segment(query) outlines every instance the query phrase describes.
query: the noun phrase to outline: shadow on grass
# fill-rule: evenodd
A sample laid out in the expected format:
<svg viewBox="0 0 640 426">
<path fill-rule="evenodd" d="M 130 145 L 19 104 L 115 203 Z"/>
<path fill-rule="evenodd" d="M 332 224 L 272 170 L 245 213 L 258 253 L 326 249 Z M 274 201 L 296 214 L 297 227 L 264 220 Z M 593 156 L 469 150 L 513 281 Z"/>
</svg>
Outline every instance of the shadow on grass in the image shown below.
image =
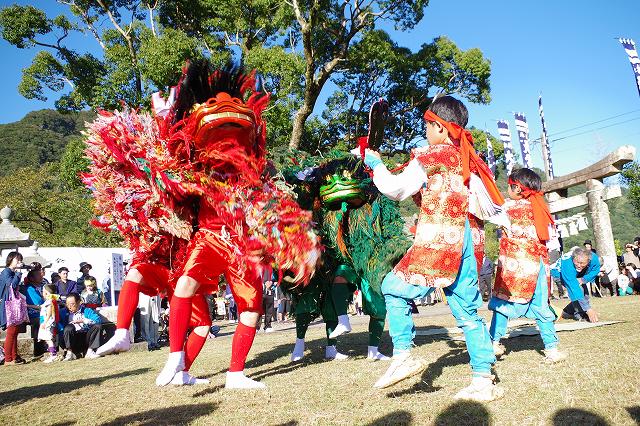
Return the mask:
<svg viewBox="0 0 640 426">
<path fill-rule="evenodd" d="M 374 426 L 397 425 L 409 425 L 412 423 L 413 417 L 411 413 L 407 411 L 403 410 L 398 410 L 393 412 L 389 413 L 384 416 L 366 424 L 366 426 Z"/>
<path fill-rule="evenodd" d="M 24 387 L 4 392 L 0 392 L 0 407 L 6 405 L 24 402 L 36 398 L 44 398 L 50 396 L 66 394 L 71 391 L 77 390 L 87 386 L 100 384 L 107 380 L 114 379 L 147 373 L 152 369 L 149 368 L 140 368 L 140 369 L 125 371 L 119 373 L 84 379 L 71 380 Z"/>
<path fill-rule="evenodd" d="M 572 425 L 589 426 L 607 426 L 609 424 L 604 418 L 597 414 L 586 410 L 574 408 L 564 408 L 564 409 L 557 410 L 553 416 L 553 422 L 554 426 Z"/>
<path fill-rule="evenodd" d="M 78 422 L 74 421 L 62 421 L 57 423 L 51 424 L 51 426 L 72 426 L 76 424 Z"/>
<path fill-rule="evenodd" d="M 224 389 L 224 385 L 218 385 L 211 387 L 207 387 L 193 394 L 193 397 L 201 397 L 207 395 L 216 393 L 223 389 Z"/>
<path fill-rule="evenodd" d="M 210 414 L 217 409 L 218 404 L 210 403 L 203 403 L 199 404 L 171 406 L 166 408 L 150 410 L 119 417 L 109 422 L 102 423 L 101 426 L 111 426 L 135 423 L 140 426 L 163 425 L 186 424 L 199 418 Z"/>
<path fill-rule="evenodd" d="M 640 424 L 640 406 L 634 406 L 630 407 L 625 408 L 629 414 L 634 421 L 638 424 Z"/>
<path fill-rule="evenodd" d="M 453 425 L 463 425 L 467 426 L 486 425 L 490 424 L 490 414 L 483 404 L 472 401 L 457 401 L 438 414 L 434 422 L 434 424 L 438 426 Z"/>
<path fill-rule="evenodd" d="M 505 356 L 512 352 L 518 352 L 523 351 L 532 350 L 542 355 L 543 353 L 544 344 L 542 342 L 540 335 L 523 335 L 505 339 L 504 338 L 500 340 L 500 343 L 504 345 L 506 351 Z"/>
</svg>

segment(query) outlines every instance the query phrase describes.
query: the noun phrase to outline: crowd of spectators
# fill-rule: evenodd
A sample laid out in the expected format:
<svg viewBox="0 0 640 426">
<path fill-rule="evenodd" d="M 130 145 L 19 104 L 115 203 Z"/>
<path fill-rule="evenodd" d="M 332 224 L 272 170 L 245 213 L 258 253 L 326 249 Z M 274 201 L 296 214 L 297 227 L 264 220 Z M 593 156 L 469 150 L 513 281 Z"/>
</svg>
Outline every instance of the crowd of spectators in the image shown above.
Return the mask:
<svg viewBox="0 0 640 426">
<path fill-rule="evenodd" d="M 33 354 L 36 359 L 47 353 L 43 359 L 47 362 L 58 360 L 71 361 L 80 357 L 93 358 L 97 357 L 95 351 L 106 337 L 109 330 L 103 318 L 96 310 L 107 305 L 105 294 L 98 288 L 96 279 L 90 275 L 91 265 L 85 262 L 80 264 L 81 275 L 76 281 L 69 279 L 69 269 L 63 266 L 51 275 L 52 284 L 45 276 L 46 270 L 38 261 L 25 266 L 22 255 L 18 252 L 12 252 L 7 255 L 4 268 L 0 274 L 0 326 L 5 332 L 5 344 L 0 350 L 0 359 L 7 365 L 24 363 L 25 361 L 18 353 L 17 337 L 21 333 L 26 333 L 30 328 L 30 336 L 33 341 Z"/>
</svg>

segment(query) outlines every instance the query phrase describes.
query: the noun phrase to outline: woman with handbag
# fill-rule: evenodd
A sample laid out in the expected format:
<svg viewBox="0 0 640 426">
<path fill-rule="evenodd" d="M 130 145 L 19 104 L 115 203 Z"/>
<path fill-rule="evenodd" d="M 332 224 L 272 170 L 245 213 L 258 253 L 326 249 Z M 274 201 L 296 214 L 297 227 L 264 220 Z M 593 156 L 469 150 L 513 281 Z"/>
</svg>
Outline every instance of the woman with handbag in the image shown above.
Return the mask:
<svg viewBox="0 0 640 426">
<path fill-rule="evenodd" d="M 26 362 L 17 354 L 17 341 L 19 330 L 19 326 L 28 318 L 26 310 L 26 302 L 22 295 L 18 292 L 18 287 L 21 281 L 22 274 L 16 270 L 21 268 L 23 258 L 21 254 L 15 251 L 9 253 L 6 259 L 6 268 L 0 272 L 0 328 L 6 329 L 6 333 L 4 346 L 5 358 L 5 365 L 12 365 Z"/>
</svg>

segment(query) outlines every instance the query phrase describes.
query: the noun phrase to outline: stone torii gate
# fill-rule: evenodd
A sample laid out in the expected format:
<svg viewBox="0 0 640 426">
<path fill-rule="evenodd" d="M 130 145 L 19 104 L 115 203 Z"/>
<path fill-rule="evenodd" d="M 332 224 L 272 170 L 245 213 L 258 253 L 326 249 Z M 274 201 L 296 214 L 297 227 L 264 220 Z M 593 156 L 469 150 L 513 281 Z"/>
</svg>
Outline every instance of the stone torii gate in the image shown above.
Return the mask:
<svg viewBox="0 0 640 426">
<path fill-rule="evenodd" d="M 547 196 L 551 213 L 557 213 L 573 208 L 587 205 L 591 214 L 596 247 L 598 251 L 598 255 L 602 258 L 611 279 L 616 271 L 617 259 L 610 219 L 609 210 L 605 200 L 621 196 L 621 190 L 618 185 L 605 187 L 601 179 L 620 173 L 623 166 L 635 159 L 635 150 L 634 146 L 624 145 L 590 166 L 567 175 L 557 177 L 542 184 L 542 190 Z M 568 188 L 581 184 L 586 184 L 587 192 L 568 198 Z"/>
</svg>

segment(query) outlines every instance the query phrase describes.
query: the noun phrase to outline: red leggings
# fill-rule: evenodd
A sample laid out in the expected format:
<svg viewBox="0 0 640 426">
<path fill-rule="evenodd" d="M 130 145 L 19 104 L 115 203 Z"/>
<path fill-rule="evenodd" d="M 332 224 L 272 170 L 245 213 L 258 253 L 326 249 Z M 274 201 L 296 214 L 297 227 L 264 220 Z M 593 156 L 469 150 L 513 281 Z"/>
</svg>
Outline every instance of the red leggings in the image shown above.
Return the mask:
<svg viewBox="0 0 640 426">
<path fill-rule="evenodd" d="M 13 326 L 8 326 L 6 329 L 6 334 L 4 346 L 5 358 L 5 362 L 10 362 L 15 361 L 16 357 L 18 356 L 17 351 L 18 327 L 17 325 Z"/>
</svg>

